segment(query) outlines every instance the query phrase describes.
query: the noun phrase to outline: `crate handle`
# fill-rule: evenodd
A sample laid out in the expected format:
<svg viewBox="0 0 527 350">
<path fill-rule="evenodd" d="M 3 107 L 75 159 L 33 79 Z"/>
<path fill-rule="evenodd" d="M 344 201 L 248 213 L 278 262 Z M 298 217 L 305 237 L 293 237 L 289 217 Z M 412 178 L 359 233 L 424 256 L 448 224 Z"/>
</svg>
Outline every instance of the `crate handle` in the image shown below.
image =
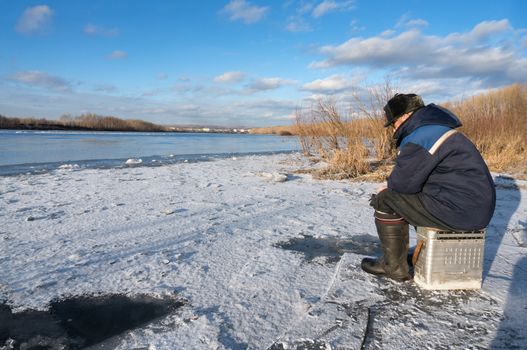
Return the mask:
<svg viewBox="0 0 527 350">
<path fill-rule="evenodd" d="M 419 257 L 421 250 L 424 244 L 424 241 L 422 240 L 418 240 L 417 244 L 414 251 L 412 258 L 412 262 L 413 266 L 416 266 L 417 261 Z"/>
</svg>

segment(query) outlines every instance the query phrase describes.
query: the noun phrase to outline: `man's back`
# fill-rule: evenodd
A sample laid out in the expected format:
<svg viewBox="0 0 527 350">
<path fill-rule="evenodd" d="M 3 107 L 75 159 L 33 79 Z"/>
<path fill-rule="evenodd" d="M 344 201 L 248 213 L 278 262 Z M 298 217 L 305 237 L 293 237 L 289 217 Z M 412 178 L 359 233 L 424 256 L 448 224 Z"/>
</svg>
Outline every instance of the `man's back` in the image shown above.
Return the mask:
<svg viewBox="0 0 527 350">
<path fill-rule="evenodd" d="M 388 188 L 400 193 L 416 193 L 427 210 L 440 220 L 457 229 L 479 229 L 487 226 L 493 214 L 495 203 L 495 192 L 493 180 L 487 167 L 479 152 L 469 139 L 454 129 L 462 125 L 451 112 L 435 105 L 431 104 L 414 112 L 411 118 L 402 125 L 395 135 L 400 151 L 395 167 L 388 180 Z"/>
</svg>

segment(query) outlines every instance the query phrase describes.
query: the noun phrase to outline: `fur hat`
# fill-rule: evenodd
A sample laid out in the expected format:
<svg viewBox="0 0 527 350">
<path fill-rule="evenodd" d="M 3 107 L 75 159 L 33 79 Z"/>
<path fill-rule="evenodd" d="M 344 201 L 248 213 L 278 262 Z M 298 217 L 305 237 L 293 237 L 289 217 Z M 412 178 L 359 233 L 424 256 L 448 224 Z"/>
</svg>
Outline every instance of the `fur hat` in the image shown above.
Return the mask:
<svg viewBox="0 0 527 350">
<path fill-rule="evenodd" d="M 393 97 L 392 97 L 384 107 L 385 114 L 387 121 L 384 126 L 386 127 L 394 123 L 396 119 L 397 119 L 404 114 L 409 112 L 413 112 L 425 106 L 422 99 L 419 95 L 415 94 L 397 94 Z"/>
</svg>

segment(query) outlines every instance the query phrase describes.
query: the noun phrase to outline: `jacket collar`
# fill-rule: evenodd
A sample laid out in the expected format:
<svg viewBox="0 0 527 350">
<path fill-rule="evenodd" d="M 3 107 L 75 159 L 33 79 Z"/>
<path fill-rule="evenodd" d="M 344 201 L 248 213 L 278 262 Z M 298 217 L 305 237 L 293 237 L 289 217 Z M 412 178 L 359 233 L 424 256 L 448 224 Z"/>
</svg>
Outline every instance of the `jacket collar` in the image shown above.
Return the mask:
<svg viewBox="0 0 527 350">
<path fill-rule="evenodd" d="M 394 139 L 396 140 L 396 146 L 398 147 L 404 138 L 420 127 L 426 125 L 441 125 L 453 128 L 460 127 L 462 124 L 458 118 L 450 111 L 434 104 L 430 104 L 414 112 L 397 130 L 394 135 Z"/>
</svg>

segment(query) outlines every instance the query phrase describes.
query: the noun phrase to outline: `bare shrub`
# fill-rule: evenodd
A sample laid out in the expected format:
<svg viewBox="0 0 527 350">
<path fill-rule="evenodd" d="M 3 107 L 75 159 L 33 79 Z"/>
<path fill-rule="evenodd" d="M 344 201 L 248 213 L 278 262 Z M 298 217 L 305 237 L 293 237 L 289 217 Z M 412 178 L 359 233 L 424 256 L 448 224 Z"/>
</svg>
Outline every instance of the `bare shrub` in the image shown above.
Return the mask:
<svg viewBox="0 0 527 350">
<path fill-rule="evenodd" d="M 297 111 L 296 126 L 301 146 L 305 155 L 317 155 L 328 163 L 328 167 L 317 172 L 318 177 L 344 178 L 353 177 L 369 172 L 370 168 L 367 158 L 369 152 L 363 139 L 362 124 L 350 122 L 347 117 L 343 117 L 335 101 L 329 100 L 320 100 L 306 112 Z"/>
<path fill-rule="evenodd" d="M 319 100 L 306 110 L 297 110 L 296 117 L 296 129 L 303 152 L 307 155 L 317 155 L 329 164 L 326 168 L 317 170 L 316 177 L 337 178 L 356 178 L 375 171 L 391 161 L 395 153 L 391 134 L 384 127 L 384 113 L 382 109 L 385 103 L 394 94 L 390 84 L 386 83 L 385 85 L 367 89 L 356 90 L 352 95 L 352 99 L 347 114 L 343 113 L 337 101 L 331 98 Z M 384 181 L 384 175 L 378 177 Z"/>
<path fill-rule="evenodd" d="M 315 130 L 315 126 L 313 125 L 313 121 L 308 119 L 305 113 L 302 109 L 297 109 L 295 113 L 295 129 L 300 145 L 305 156 L 312 156 L 314 151 L 315 145 L 314 139 L 316 139 Z"/>
<path fill-rule="evenodd" d="M 344 138 L 346 135 L 345 125 L 334 101 L 330 100 L 319 100 L 306 112 L 297 111 L 297 129 L 299 132 L 299 139 L 305 154 L 314 154 L 327 161 L 331 160 L 336 152 L 344 148 Z"/>
<path fill-rule="evenodd" d="M 379 85 L 368 87 L 358 91 L 354 91 L 353 96 L 353 102 L 352 107 L 356 115 L 360 117 L 360 122 L 364 123 L 365 137 L 373 143 L 376 159 L 379 161 L 390 161 L 394 159 L 396 152 L 392 131 L 384 127 L 385 120 L 383 108 L 387 101 L 394 96 L 396 90 L 388 78 L 383 85 Z"/>
</svg>

